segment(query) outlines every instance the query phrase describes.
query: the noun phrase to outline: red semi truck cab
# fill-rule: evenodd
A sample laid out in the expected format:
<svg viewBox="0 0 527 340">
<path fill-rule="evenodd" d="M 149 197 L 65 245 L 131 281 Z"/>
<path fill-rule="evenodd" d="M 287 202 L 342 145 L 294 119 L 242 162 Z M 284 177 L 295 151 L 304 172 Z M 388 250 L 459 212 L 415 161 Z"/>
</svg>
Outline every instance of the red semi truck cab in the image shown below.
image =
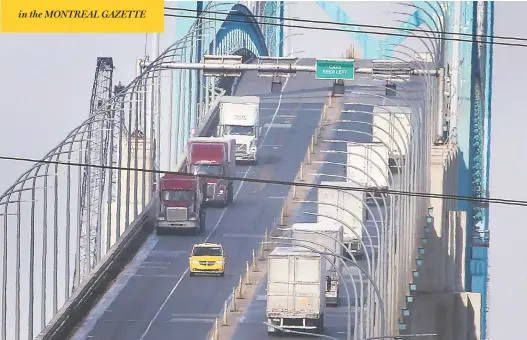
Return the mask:
<svg viewBox="0 0 527 340">
<path fill-rule="evenodd" d="M 219 138 L 213 137 L 195 137 L 188 140 L 188 155 L 187 172 L 198 175 L 204 175 L 209 174 L 213 175 L 231 177 L 234 171 L 236 143 L 234 139 Z M 223 207 L 232 201 L 234 196 L 233 189 L 233 183 L 231 180 L 212 178 L 207 178 L 206 201 L 212 203 L 220 203 Z"/>
<path fill-rule="evenodd" d="M 157 231 L 180 230 L 184 229 L 191 230 L 197 235 L 205 229 L 204 192 L 206 189 L 206 183 L 203 178 L 193 177 L 176 174 L 166 174 L 160 179 L 159 192 L 160 205 L 157 216 Z"/>
</svg>

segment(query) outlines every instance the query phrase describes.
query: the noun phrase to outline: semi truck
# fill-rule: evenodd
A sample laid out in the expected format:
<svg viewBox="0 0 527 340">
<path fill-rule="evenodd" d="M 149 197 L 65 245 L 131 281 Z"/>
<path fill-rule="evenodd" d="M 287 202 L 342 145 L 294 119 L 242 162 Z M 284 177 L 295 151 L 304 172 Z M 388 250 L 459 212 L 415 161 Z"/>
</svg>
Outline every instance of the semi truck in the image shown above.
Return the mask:
<svg viewBox="0 0 527 340">
<path fill-rule="evenodd" d="M 219 122 L 217 130 L 217 136 L 221 137 L 232 138 L 236 139 L 236 160 L 250 162 L 254 164 L 258 163 L 258 142 L 260 133 L 259 120 L 259 114 L 260 98 L 256 96 L 223 96 L 220 102 L 220 109 Z"/>
<path fill-rule="evenodd" d="M 389 185 L 390 168 L 389 161 L 389 148 L 384 144 L 379 142 L 367 143 L 361 143 L 351 142 L 347 144 L 347 155 L 346 178 L 356 186 L 360 186 L 366 188 L 387 189 Z M 373 197 L 382 197 L 382 193 L 375 193 Z M 370 199 L 371 195 L 366 195 L 366 199 Z"/>
<path fill-rule="evenodd" d="M 205 199 L 206 182 L 204 178 L 186 176 L 177 174 L 165 174 L 160 180 L 158 193 L 159 195 L 159 208 L 157 214 L 157 219 L 156 232 L 191 230 L 196 235 L 204 231 L 206 215 L 204 207 Z"/>
<path fill-rule="evenodd" d="M 210 175 L 231 177 L 234 175 L 235 157 L 235 139 L 208 137 L 195 137 L 188 140 L 187 172 L 197 175 Z M 219 204 L 224 207 L 234 200 L 233 181 L 221 178 L 206 178 L 207 185 L 205 198 L 208 204 Z"/>
<path fill-rule="evenodd" d="M 321 252 L 330 253 L 342 254 L 343 234 L 343 227 L 338 223 L 333 221 L 326 220 L 313 223 L 294 223 L 291 229 L 291 238 L 293 238 L 292 244 L 295 246 L 301 246 L 305 245 L 309 247 L 314 248 Z M 337 306 L 339 298 L 339 278 L 337 270 L 341 272 L 342 262 L 339 257 L 329 255 L 326 261 L 326 289 L 325 293 L 327 306 Z"/>
<path fill-rule="evenodd" d="M 390 167 L 396 167 L 396 160 L 403 164 L 407 151 L 410 147 L 411 121 L 411 108 L 399 106 L 377 106 L 373 107 L 372 132 L 374 142 L 382 142 L 387 145 L 390 151 Z"/>
<path fill-rule="evenodd" d="M 329 203 L 332 205 L 322 204 L 317 204 L 319 214 L 330 216 L 336 220 L 341 221 L 343 229 L 343 242 L 347 249 L 342 255 L 349 256 L 348 251 L 355 256 L 359 257 L 363 255 L 365 250 L 363 249 L 362 242 L 364 221 L 366 220 L 366 210 L 364 204 L 364 193 L 348 190 L 340 190 L 325 188 L 318 188 L 318 202 Z M 327 185 L 336 186 L 344 188 L 356 187 L 356 184 L 345 182 L 321 181 L 321 185 Z M 318 216 L 319 220 L 334 220 L 322 216 Z M 338 207 L 345 207 L 346 211 Z M 353 215 L 349 214 L 347 211 L 351 212 Z"/>
<path fill-rule="evenodd" d="M 317 333 L 322 333 L 324 326 L 326 275 L 326 262 L 321 255 L 298 247 L 277 247 L 269 254 L 268 261 L 267 303 L 266 312 L 269 324 L 286 329 L 305 331 L 313 331 Z M 277 328 L 268 326 L 268 333 L 271 334 L 280 332 Z"/>
</svg>

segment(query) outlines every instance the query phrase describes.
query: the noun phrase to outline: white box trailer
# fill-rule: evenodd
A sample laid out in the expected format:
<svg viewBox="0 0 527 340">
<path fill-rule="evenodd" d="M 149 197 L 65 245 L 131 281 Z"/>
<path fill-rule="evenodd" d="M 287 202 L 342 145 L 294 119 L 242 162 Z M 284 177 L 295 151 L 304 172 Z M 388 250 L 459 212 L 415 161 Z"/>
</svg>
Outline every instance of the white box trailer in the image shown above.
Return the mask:
<svg viewBox="0 0 527 340">
<path fill-rule="evenodd" d="M 377 142 L 369 143 L 361 143 L 351 142 L 347 144 L 347 175 L 348 181 L 356 182 L 359 186 L 363 186 L 367 188 L 387 188 L 389 184 L 389 151 L 386 145 Z"/>
<path fill-rule="evenodd" d="M 303 330 L 312 330 L 318 333 L 322 332 L 324 323 L 326 262 L 321 255 L 298 247 L 277 247 L 269 254 L 268 261 L 267 303 L 266 312 L 269 323 L 286 329 Z M 275 333 L 279 331 L 275 328 L 268 326 L 268 333 Z"/>
<path fill-rule="evenodd" d="M 293 238 L 292 243 L 295 246 L 301 246 L 305 245 L 327 253 L 335 253 L 341 255 L 343 251 L 342 245 L 343 243 L 343 228 L 341 224 L 327 220 L 311 223 L 294 223 L 291 229 L 290 237 Z M 327 273 L 326 280 L 326 305 L 338 306 L 339 293 L 339 279 L 337 269 L 341 272 L 342 266 L 342 261 L 339 257 L 330 255 L 326 261 L 326 269 Z"/>
<path fill-rule="evenodd" d="M 404 159 L 410 146 L 411 128 L 411 114 L 412 112 L 410 107 L 388 106 L 376 106 L 373 110 L 372 133 L 374 142 L 381 142 L 386 144 L 390 150 L 390 159 L 398 158 L 399 159 Z"/>
<path fill-rule="evenodd" d="M 362 239 L 364 222 L 366 219 L 366 210 L 364 204 L 364 192 L 345 190 L 340 190 L 324 188 L 318 188 L 318 201 L 332 204 L 318 204 L 318 213 L 332 217 L 343 222 L 343 242 L 349 251 L 355 256 L 363 256 L 364 250 L 361 243 Z M 338 186 L 344 188 L 357 187 L 357 185 L 352 183 L 344 182 L 322 181 L 320 185 L 327 185 Z M 324 217 L 318 216 L 318 220 L 334 220 Z M 337 207 L 345 207 L 345 210 Z M 344 255 L 348 254 L 346 251 Z M 352 213 L 348 213 L 346 210 Z"/>
<path fill-rule="evenodd" d="M 234 138 L 236 141 L 236 159 L 239 161 L 250 161 L 256 163 L 258 158 L 258 141 L 260 133 L 259 120 L 259 116 L 260 98 L 256 96 L 223 96 L 220 101 L 220 111 L 218 129 L 217 135 L 223 137 Z"/>
</svg>

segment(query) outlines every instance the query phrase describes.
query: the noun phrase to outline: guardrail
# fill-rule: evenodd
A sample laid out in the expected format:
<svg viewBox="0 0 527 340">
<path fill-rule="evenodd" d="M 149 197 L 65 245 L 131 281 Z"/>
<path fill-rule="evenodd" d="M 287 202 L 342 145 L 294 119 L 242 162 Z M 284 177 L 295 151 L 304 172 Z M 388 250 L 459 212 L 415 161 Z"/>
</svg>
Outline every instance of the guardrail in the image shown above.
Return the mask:
<svg viewBox="0 0 527 340">
<path fill-rule="evenodd" d="M 93 272 L 77 290 L 36 338 L 36 340 L 65 340 L 96 304 L 124 268 L 131 260 L 154 229 L 157 201 L 156 197 L 151 197 L 150 201 L 132 224 L 125 231 L 105 256 Z M 199 120 L 195 135 L 202 136 L 211 135 L 219 119 L 219 104 L 224 92 L 215 99 L 206 115 Z M 182 171 L 186 164 L 186 153 L 177 166 L 177 171 Z"/>
</svg>

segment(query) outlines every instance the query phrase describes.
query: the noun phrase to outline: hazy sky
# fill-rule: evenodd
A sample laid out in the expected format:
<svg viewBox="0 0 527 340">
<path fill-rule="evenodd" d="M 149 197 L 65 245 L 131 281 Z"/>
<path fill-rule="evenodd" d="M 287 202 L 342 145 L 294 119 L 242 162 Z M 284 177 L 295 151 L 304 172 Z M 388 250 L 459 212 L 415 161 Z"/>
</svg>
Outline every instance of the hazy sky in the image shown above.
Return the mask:
<svg viewBox="0 0 527 340">
<path fill-rule="evenodd" d="M 494 56 L 491 133 L 490 178 L 489 195 L 494 198 L 506 198 L 520 200 L 525 200 L 527 190 L 526 165 L 526 136 L 527 116 L 525 106 L 525 95 L 527 72 L 524 66 L 527 59 L 527 47 L 494 46 Z M 522 207 L 491 204 L 489 215 L 490 229 L 489 307 L 488 338 L 497 340 L 502 339 L 525 338 L 525 322 L 522 313 L 516 313 L 527 304 L 527 272 L 525 268 L 525 259 L 522 254 L 527 236 L 527 207 Z M 527 26 L 521 24 L 522 14 L 527 12 L 527 2 L 500 2 L 495 2 L 495 35 L 527 38 Z M 526 45 L 526 42 L 516 42 Z"/>
<path fill-rule="evenodd" d="M 0 126 L 0 154 L 39 158 L 49 151 L 65 137 L 69 132 L 88 117 L 90 100 L 97 57 L 112 56 L 115 65 L 114 82 L 122 81 L 126 85 L 135 75 L 135 62 L 145 54 L 146 34 L 0 34 L 0 74 L 2 78 L 0 85 L 0 112 L 3 122 Z M 10 161 L 2 161 L 2 176 L 0 180 L 0 191 L 3 192 L 7 186 L 12 184 L 17 176 L 29 167 L 29 163 L 17 163 Z M 175 19 L 166 18 L 165 23 L 165 33 L 161 37 L 161 48 L 174 41 Z M 149 43 L 146 52 L 151 52 Z"/>
<path fill-rule="evenodd" d="M 2 107 L 0 114 L 3 118 L 4 123 L 0 125 L 0 154 L 40 158 L 65 137 L 68 132 L 88 117 L 90 97 L 97 57 L 104 56 L 113 56 L 115 68 L 113 81 L 127 83 L 135 76 L 135 61 L 144 55 L 146 38 L 146 34 L 1 34 L 0 72 L 3 80 L 0 84 L 0 100 Z M 292 29 L 291 34 L 301 33 L 303 35 L 290 37 L 293 51 L 305 51 L 296 56 L 325 57 L 340 57 L 351 40 L 347 33 Z M 405 9 L 395 3 L 375 2 L 339 2 L 340 6 L 344 9 L 359 23 L 394 25 L 395 16 L 390 11 Z M 290 2 L 290 16 L 322 20 L 330 20 L 315 2 L 308 2 L 301 5 L 297 2 Z M 10 161 L 3 161 L 0 182 L 0 192 L 13 183 L 14 179 L 29 167 L 29 163 L 17 163 Z M 161 38 L 161 46 L 166 47 L 174 40 L 175 18 L 165 18 L 165 32 Z M 148 43 L 145 50 L 150 54 L 150 47 Z"/>
</svg>

